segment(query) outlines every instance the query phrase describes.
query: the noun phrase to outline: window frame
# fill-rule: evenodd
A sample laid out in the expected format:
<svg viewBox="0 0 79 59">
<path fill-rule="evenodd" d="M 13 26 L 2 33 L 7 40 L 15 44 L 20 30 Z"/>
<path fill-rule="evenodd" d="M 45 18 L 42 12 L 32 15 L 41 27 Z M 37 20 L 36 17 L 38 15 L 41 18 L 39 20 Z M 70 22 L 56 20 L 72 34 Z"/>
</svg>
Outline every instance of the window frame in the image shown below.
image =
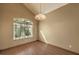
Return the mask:
<svg viewBox="0 0 79 59">
<path fill-rule="evenodd" d="M 13 40 L 21 40 L 22 39 L 32 38 L 33 37 L 33 22 L 30 19 L 26 19 L 26 18 L 13 18 Z M 15 25 L 16 25 L 16 27 L 18 27 L 19 28 L 20 27 L 20 29 L 18 29 L 18 30 L 20 30 L 20 34 L 21 36 L 20 37 L 15 37 L 15 34 L 17 32 L 17 35 L 19 32 L 16 31 L 15 30 L 17 30 L 17 29 L 15 29 Z M 22 21 L 23 22 L 24 21 L 24 23 L 23 24 L 19 24 L 17 23 L 18 21 L 19 23 Z M 31 34 L 27 35 L 25 33 L 28 30 L 29 33 Z M 30 23 L 30 25 L 28 24 L 27 26 L 25 23 L 27 22 L 27 23 Z M 21 25 L 23 28 L 21 28 Z M 25 35 L 23 36 L 23 34 Z M 14 22 L 17 21 L 17 22 Z M 26 28 L 27 27 L 27 29 Z M 21 31 L 21 30 L 23 30 Z M 24 33 L 22 34 L 22 33 Z M 19 21 L 20 21 L 20 22 Z M 16 24 L 17 24 L 17 25 Z M 17 26 L 18 25 L 18 26 Z"/>
</svg>

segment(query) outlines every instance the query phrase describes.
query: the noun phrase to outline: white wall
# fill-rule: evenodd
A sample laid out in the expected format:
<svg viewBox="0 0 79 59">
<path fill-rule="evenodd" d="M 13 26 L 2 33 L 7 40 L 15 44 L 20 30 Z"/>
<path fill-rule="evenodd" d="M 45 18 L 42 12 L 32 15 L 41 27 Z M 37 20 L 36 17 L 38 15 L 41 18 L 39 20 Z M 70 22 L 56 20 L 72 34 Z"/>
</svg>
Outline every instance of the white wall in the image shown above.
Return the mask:
<svg viewBox="0 0 79 59">
<path fill-rule="evenodd" d="M 37 24 L 38 22 L 34 19 L 34 15 L 22 4 L 0 4 L 0 50 L 5 49 L 16 46 L 22 44 L 23 44 L 37 40 L 37 35 L 38 37 L 37 30 Z M 13 18 L 15 17 L 19 18 L 18 17 L 22 18 L 26 18 L 32 20 L 33 22 L 33 37 L 29 39 L 17 40 L 13 40 Z"/>
<path fill-rule="evenodd" d="M 79 43 L 79 4 L 69 4 L 65 6 L 58 9 L 54 11 L 49 13 L 50 14 L 45 15 L 47 16 L 47 19 L 43 21 L 42 21 L 39 23 L 40 27 L 39 25 L 39 30 L 40 32 L 41 30 L 42 34 L 40 33 L 39 37 L 40 35 L 40 40 L 43 41 L 44 41 L 50 44 L 63 48 L 68 50 L 73 51 L 77 53 L 79 53 L 79 45 L 78 47 Z"/>
</svg>

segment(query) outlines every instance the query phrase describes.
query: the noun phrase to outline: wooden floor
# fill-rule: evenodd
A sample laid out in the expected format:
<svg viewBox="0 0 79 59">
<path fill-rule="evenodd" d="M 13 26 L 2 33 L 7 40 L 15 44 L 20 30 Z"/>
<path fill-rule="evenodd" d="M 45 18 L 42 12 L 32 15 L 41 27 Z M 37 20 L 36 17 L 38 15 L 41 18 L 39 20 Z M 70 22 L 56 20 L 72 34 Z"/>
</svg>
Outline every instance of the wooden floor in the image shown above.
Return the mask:
<svg viewBox="0 0 79 59">
<path fill-rule="evenodd" d="M 0 52 L 1 55 L 74 55 L 74 53 L 67 51 L 63 49 L 58 48 L 54 46 L 47 44 L 44 43 L 39 41 L 36 41 L 34 42 L 22 45 L 15 47 L 11 48 L 1 51 Z"/>
</svg>

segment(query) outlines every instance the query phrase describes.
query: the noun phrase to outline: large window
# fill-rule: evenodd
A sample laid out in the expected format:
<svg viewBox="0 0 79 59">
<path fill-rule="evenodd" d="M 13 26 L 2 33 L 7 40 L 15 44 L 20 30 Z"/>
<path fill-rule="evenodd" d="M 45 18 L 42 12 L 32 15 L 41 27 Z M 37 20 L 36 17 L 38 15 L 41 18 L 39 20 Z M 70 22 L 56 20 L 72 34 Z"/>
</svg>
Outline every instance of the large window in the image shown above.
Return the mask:
<svg viewBox="0 0 79 59">
<path fill-rule="evenodd" d="M 32 21 L 29 20 L 25 18 L 14 18 L 13 21 L 13 39 L 16 40 L 22 39 L 29 38 L 33 36 L 33 31 L 32 33 L 33 28 L 32 30 L 33 25 Z"/>
</svg>

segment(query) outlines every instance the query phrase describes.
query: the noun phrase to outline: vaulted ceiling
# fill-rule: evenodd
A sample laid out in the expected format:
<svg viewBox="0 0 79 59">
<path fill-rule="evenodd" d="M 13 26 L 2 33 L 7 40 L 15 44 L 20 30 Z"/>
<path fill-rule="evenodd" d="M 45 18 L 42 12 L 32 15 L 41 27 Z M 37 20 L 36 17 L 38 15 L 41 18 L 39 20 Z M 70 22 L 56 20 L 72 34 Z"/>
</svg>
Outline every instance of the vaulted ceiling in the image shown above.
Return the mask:
<svg viewBox="0 0 79 59">
<path fill-rule="evenodd" d="M 41 10 L 42 14 L 46 14 L 59 8 L 65 5 L 67 5 L 67 3 L 41 3 Z M 40 3 L 24 3 L 24 4 L 32 13 L 36 14 L 40 13 Z"/>
</svg>

